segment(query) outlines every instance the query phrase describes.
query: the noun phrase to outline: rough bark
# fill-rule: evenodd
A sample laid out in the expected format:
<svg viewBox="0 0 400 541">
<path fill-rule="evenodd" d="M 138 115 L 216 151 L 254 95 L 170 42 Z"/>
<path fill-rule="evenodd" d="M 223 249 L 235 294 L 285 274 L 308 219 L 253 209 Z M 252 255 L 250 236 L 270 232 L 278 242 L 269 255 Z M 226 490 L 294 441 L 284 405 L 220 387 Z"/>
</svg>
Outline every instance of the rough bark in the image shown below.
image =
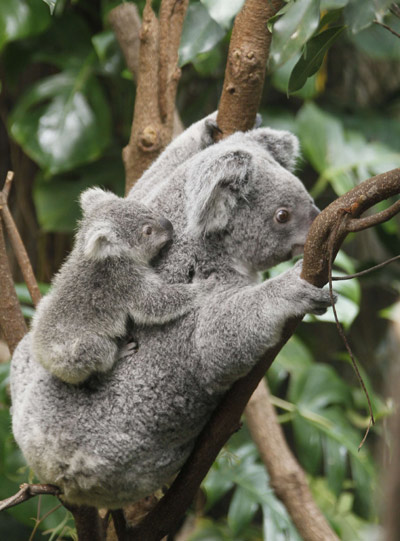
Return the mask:
<svg viewBox="0 0 400 541">
<path fill-rule="evenodd" d="M 177 86 L 180 75 L 180 71 L 177 66 L 179 42 L 184 18 L 189 0 L 163 0 L 160 9 L 160 20 L 157 19 L 151 6 L 151 0 L 146 0 L 140 36 L 139 69 L 133 121 L 130 140 L 123 152 L 123 157 L 126 175 L 126 192 L 127 194 L 135 182 L 150 165 L 172 138 L 174 121 L 175 99 Z"/>
<path fill-rule="evenodd" d="M 256 114 L 259 108 L 263 87 L 271 39 L 272 36 L 267 27 L 267 21 L 284 5 L 282 0 L 246 0 L 241 12 L 236 17 L 232 33 L 229 50 L 222 93 L 219 105 L 217 122 L 222 133 L 216 136 L 219 140 L 237 131 L 246 131 L 253 127 Z"/>
<path fill-rule="evenodd" d="M 334 533 L 323 515 L 313 500 L 304 471 L 296 460 L 286 442 L 282 429 L 279 424 L 275 410 L 271 402 L 269 390 L 263 378 L 250 399 L 245 411 L 247 422 L 251 436 L 259 450 L 261 458 L 267 468 L 270 478 L 270 483 L 279 499 L 284 503 L 302 539 L 309 541 L 338 541 L 338 537 Z"/>
</svg>

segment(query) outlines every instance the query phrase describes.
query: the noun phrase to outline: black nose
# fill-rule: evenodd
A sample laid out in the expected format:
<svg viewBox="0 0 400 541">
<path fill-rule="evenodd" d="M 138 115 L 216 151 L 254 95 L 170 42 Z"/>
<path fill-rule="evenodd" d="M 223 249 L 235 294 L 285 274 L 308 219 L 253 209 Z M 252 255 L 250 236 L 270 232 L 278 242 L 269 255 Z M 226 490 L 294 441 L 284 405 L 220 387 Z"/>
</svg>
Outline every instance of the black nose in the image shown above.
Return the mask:
<svg viewBox="0 0 400 541">
<path fill-rule="evenodd" d="M 163 217 L 159 219 L 159 222 L 162 228 L 171 233 L 173 232 L 173 226 L 171 222 L 167 219 Z"/>
</svg>

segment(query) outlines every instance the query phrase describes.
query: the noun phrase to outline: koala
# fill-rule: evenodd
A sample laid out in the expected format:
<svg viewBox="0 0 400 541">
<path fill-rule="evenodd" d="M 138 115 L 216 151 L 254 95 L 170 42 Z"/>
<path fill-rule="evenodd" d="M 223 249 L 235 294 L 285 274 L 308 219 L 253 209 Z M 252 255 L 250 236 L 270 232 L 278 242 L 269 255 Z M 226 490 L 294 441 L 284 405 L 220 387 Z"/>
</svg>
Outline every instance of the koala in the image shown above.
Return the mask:
<svg viewBox="0 0 400 541">
<path fill-rule="evenodd" d="M 89 387 L 70 385 L 55 377 L 34 360 L 31 332 L 21 341 L 12 359 L 11 380 L 13 433 L 28 463 L 42 482 L 59 485 L 67 502 L 110 508 L 117 508 L 148 495 L 164 484 L 180 469 L 192 450 L 197 437 L 224 394 L 236 380 L 246 375 L 255 365 L 263 353 L 277 343 L 287 319 L 309 313 L 322 313 L 330 304 L 329 294 L 301 279 L 301 263 L 272 279 L 260 282 L 260 272 L 301 252 L 310 226 L 318 211 L 301 182 L 292 172 L 298 152 L 298 140 L 288 132 L 262 128 L 235 134 L 213 145 L 209 127 L 215 115 L 193 125 L 174 141 L 132 189 L 127 199 L 136 200 L 169 219 L 174 225 L 173 243 L 159 253 L 152 263 L 163 280 L 174 286 L 196 285 L 196 292 L 189 310 L 179 318 L 160 325 L 134 325 L 133 334 L 139 348 L 135 354 L 118 359 L 110 370 L 99 374 Z"/>
<path fill-rule="evenodd" d="M 97 188 L 91 188 L 82 193 L 80 200 L 83 216 L 73 249 L 53 282 L 51 292 L 40 301 L 32 325 L 32 352 L 35 359 L 51 373 L 67 383 L 78 384 L 87 379 L 91 374 L 110 370 L 116 361 L 120 347 L 118 340 L 125 336 L 129 317 L 137 324 L 163 324 L 184 314 L 189 308 L 191 300 L 190 286 L 179 287 L 164 283 L 150 266 L 150 262 L 172 238 L 173 230 L 171 222 L 132 199 L 123 199 Z"/>
</svg>

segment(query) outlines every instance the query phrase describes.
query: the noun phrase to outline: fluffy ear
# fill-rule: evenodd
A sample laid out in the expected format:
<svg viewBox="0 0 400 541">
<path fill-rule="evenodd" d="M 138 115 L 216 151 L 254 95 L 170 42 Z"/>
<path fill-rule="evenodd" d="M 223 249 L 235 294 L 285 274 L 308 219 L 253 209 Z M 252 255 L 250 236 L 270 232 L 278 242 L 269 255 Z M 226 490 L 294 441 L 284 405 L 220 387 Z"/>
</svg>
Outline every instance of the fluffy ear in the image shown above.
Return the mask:
<svg viewBox="0 0 400 541">
<path fill-rule="evenodd" d="M 85 235 L 83 248 L 85 257 L 99 260 L 112 256 L 116 256 L 120 254 L 122 250 L 121 243 L 118 239 L 116 234 L 111 225 L 106 222 L 102 223 L 98 223 L 89 228 Z"/>
<path fill-rule="evenodd" d="M 232 150 L 215 157 L 214 153 L 199 154 L 199 158 L 193 162 L 185 188 L 187 200 L 187 228 L 189 233 L 195 236 L 222 230 L 226 227 L 230 217 L 239 199 L 245 197 L 248 192 L 248 181 L 251 175 L 252 165 L 252 157 L 250 153 L 242 150 Z"/>
<path fill-rule="evenodd" d="M 116 197 L 113 193 L 103 190 L 100 188 L 96 187 L 94 188 L 90 188 L 84 191 L 80 196 L 80 205 L 83 212 L 86 213 L 90 212 L 94 207 L 103 202 L 107 201 Z"/>
<path fill-rule="evenodd" d="M 268 128 L 258 128 L 245 133 L 247 138 L 256 142 L 268 151 L 277 162 L 290 171 L 294 170 L 300 151 L 299 146 L 299 142 L 296 136 L 287 131 L 275 130 Z"/>
</svg>

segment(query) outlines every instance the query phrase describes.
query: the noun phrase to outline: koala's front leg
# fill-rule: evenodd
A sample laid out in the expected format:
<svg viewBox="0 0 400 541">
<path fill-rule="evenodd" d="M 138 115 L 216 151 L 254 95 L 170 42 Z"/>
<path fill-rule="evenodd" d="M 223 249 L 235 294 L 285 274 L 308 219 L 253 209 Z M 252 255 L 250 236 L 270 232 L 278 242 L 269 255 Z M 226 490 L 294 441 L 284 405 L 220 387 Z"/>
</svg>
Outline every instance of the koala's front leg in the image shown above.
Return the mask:
<svg viewBox="0 0 400 541">
<path fill-rule="evenodd" d="M 248 372 L 265 350 L 277 344 L 281 336 L 284 325 L 288 319 L 308 313 L 322 314 L 330 304 L 329 291 L 317 288 L 300 278 L 301 262 L 293 268 L 277 277 L 255 286 L 246 286 L 239 289 L 229 289 L 219 293 L 211 294 L 200 310 L 195 337 L 196 345 L 202 360 L 198 376 L 205 380 L 207 387 L 219 391 L 223 391 Z"/>
<path fill-rule="evenodd" d="M 188 284 L 169 284 L 162 281 L 156 276 L 146 279 L 140 288 L 134 296 L 128 306 L 128 310 L 130 315 L 136 323 L 148 325 L 157 324 L 163 324 L 178 318 L 192 309 L 196 286 Z"/>
</svg>

